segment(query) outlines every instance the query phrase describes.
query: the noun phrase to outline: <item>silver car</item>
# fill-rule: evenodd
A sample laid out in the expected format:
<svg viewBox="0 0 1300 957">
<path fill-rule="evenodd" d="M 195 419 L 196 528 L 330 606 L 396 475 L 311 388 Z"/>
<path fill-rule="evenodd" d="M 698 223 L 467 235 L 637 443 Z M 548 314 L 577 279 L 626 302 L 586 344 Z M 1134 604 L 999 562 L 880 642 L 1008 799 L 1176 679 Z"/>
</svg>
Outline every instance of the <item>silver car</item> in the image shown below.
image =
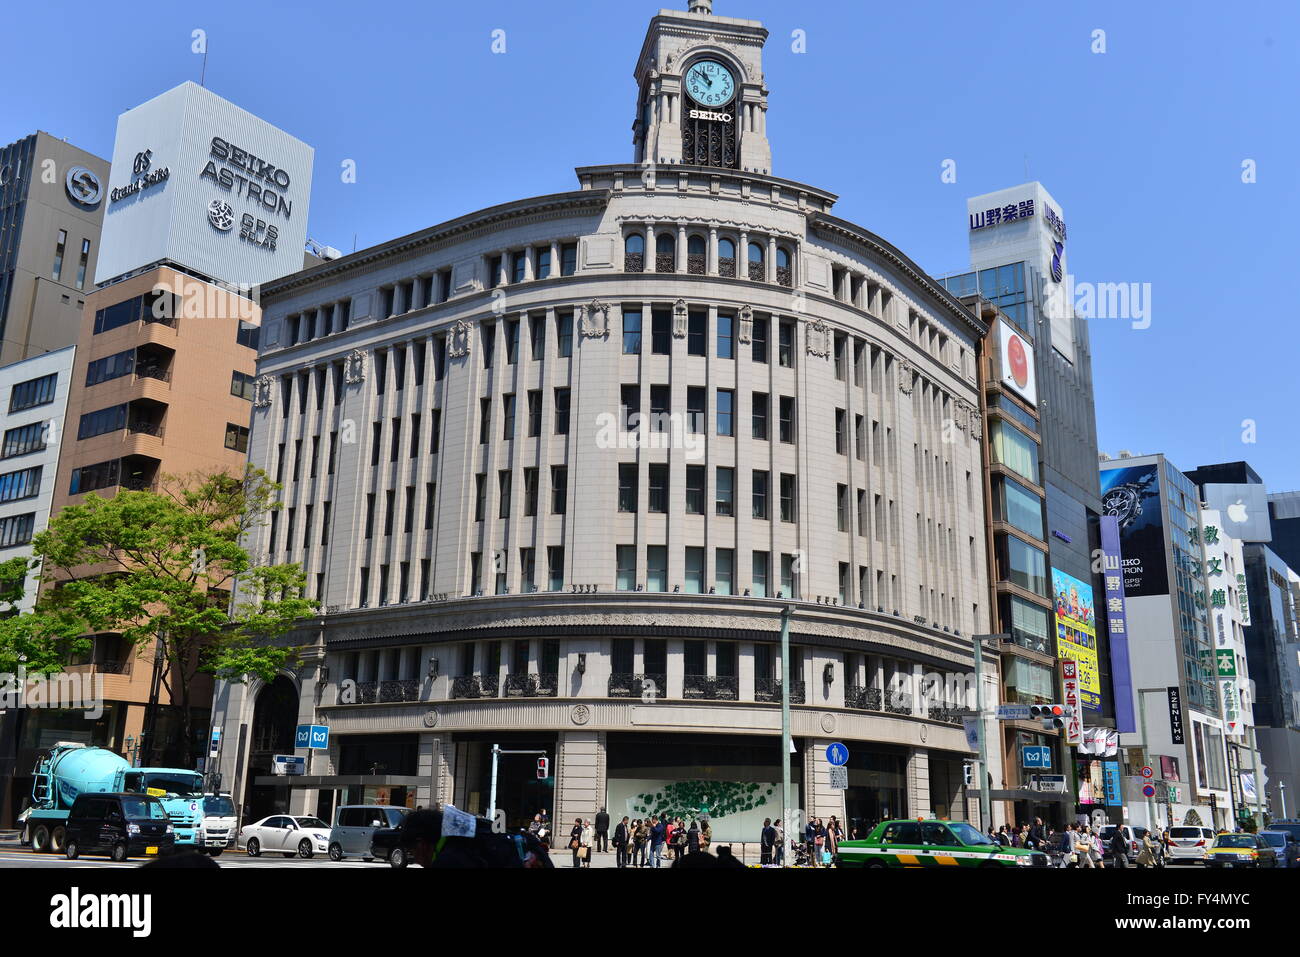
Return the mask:
<svg viewBox="0 0 1300 957">
<path fill-rule="evenodd" d="M 371 851 L 372 836 L 377 829 L 399 826 L 405 815 L 409 812 L 407 808 L 387 805 L 353 805 L 338 808 L 330 834 L 328 852 L 331 860 L 340 861 L 347 857 L 360 857 L 367 861 L 372 860 Z"/>
</svg>

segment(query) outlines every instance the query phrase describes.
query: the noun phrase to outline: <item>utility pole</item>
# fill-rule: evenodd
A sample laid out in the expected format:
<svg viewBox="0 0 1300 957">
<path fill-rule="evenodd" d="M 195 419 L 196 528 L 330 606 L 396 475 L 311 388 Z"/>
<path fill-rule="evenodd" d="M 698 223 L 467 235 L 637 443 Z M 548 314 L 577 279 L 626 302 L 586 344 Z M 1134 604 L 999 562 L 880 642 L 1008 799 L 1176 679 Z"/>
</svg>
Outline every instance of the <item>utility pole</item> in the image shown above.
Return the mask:
<svg viewBox="0 0 1300 957">
<path fill-rule="evenodd" d="M 789 704 L 790 694 L 790 621 L 794 610 L 792 605 L 785 605 L 782 611 L 781 622 L 781 747 L 782 773 L 782 819 L 787 834 L 792 822 L 790 818 L 791 794 L 791 762 L 790 755 L 792 747 Z M 781 860 L 785 860 L 783 852 Z"/>
<path fill-rule="evenodd" d="M 548 756 L 548 752 L 544 750 L 502 750 L 498 744 L 493 744 L 491 752 L 492 756 L 488 818 L 492 823 L 495 832 L 496 810 L 496 801 L 498 774 L 498 759 L 501 754 L 523 754 Z"/>
</svg>

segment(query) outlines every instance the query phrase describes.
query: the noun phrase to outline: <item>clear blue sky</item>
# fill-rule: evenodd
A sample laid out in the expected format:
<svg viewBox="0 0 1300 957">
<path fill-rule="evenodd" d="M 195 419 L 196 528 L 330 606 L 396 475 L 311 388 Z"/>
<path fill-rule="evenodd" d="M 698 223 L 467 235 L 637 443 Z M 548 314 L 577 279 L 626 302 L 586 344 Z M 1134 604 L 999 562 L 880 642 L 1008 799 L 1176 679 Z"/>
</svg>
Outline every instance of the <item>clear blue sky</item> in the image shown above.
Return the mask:
<svg viewBox="0 0 1300 957">
<path fill-rule="evenodd" d="M 1030 180 L 1039 179 L 1062 204 L 1070 230 L 1070 266 L 1079 281 L 1151 283 L 1152 325 L 1137 331 L 1124 320 L 1096 320 L 1091 326 L 1101 449 L 1165 452 L 1181 467 L 1246 458 L 1275 490 L 1300 487 L 1296 267 L 1300 140 L 1295 114 L 1300 77 L 1300 4 L 1153 0 L 1145 3 L 897 2 L 715 0 L 716 14 L 764 20 L 771 33 L 765 59 L 774 174 L 838 192 L 837 213 L 880 234 L 936 275 L 967 266 L 965 197 Z M 346 251 L 371 245 L 495 203 L 575 187 L 574 166 L 629 161 L 636 92 L 631 75 L 648 20 L 662 6 L 684 9 L 685 1 L 593 0 L 267 3 L 229 0 L 218 5 L 73 3 L 17 6 L 6 13 L 5 81 L 0 91 L 0 143 L 41 128 L 108 158 L 117 114 L 200 72 L 190 33 L 208 32 L 207 86 L 316 147 L 309 235 Z M 341 163 L 356 160 L 358 182 L 341 183 Z M 1241 163 L 1256 161 L 1258 182 L 1242 184 Z M 939 179 L 944 159 L 957 162 L 956 184 Z M 1257 442 L 1242 443 L 1242 420 L 1256 422 Z M 506 54 L 490 51 L 495 29 L 505 30 Z M 795 29 L 806 31 L 806 53 L 790 49 Z M 1105 31 L 1106 53 L 1090 52 L 1097 29 Z"/>
</svg>

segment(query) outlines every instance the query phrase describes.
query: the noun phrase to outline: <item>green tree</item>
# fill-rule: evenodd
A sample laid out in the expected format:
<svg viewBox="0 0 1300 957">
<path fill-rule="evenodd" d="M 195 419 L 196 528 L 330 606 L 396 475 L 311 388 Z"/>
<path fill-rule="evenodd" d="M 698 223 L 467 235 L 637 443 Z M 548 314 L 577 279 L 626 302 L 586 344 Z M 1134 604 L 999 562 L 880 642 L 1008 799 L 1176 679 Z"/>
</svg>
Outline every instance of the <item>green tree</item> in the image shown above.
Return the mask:
<svg viewBox="0 0 1300 957">
<path fill-rule="evenodd" d="M 0 563 L 0 673 L 16 673 L 21 666 L 30 674 L 55 672 L 61 670 L 63 663 L 69 656 L 86 651 L 90 646 L 77 621 L 58 613 L 44 615 L 20 614 L 20 605 L 28 585 L 38 582 L 39 562 L 19 556 Z"/>
<path fill-rule="evenodd" d="M 274 499 L 279 489 L 261 470 L 249 469 L 243 477 L 222 472 L 166 478 L 157 492 L 120 490 L 111 500 L 91 493 L 82 503 L 66 507 L 32 541 L 46 587 L 39 600 L 28 624 L 16 629 L 38 647 L 38 660 L 47 663 L 52 655 L 67 655 L 74 634 L 117 633 L 134 655 L 141 646 L 161 648 L 161 682 L 180 712 L 186 764 L 193 761 L 192 687 L 198 674 L 208 674 L 238 683 L 253 675 L 269 681 L 298 650 L 275 643 L 301 618 L 314 612 L 318 603 L 304 597 L 305 577 L 299 564 L 256 565 L 244 547 L 246 535 L 281 505 Z"/>
</svg>

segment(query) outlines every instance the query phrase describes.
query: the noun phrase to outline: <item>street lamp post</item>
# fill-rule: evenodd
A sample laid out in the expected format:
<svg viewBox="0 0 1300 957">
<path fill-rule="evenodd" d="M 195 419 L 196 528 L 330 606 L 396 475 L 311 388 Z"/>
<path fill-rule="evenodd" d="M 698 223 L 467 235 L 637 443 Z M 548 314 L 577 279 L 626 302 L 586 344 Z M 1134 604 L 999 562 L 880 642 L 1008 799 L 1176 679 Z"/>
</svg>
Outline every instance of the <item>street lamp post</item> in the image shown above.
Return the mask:
<svg viewBox="0 0 1300 957">
<path fill-rule="evenodd" d="M 1280 780 L 1278 784 L 1281 807 L 1281 819 L 1286 820 L 1287 818 L 1287 808 L 1285 794 L 1286 784 Z"/>
<path fill-rule="evenodd" d="M 782 608 L 781 623 L 781 731 L 782 773 L 782 820 L 786 829 L 790 828 L 791 776 L 791 762 L 790 755 L 792 748 L 790 717 L 790 621 L 794 610 L 792 605 L 787 605 Z M 784 861 L 784 851 L 780 860 Z"/>
</svg>

